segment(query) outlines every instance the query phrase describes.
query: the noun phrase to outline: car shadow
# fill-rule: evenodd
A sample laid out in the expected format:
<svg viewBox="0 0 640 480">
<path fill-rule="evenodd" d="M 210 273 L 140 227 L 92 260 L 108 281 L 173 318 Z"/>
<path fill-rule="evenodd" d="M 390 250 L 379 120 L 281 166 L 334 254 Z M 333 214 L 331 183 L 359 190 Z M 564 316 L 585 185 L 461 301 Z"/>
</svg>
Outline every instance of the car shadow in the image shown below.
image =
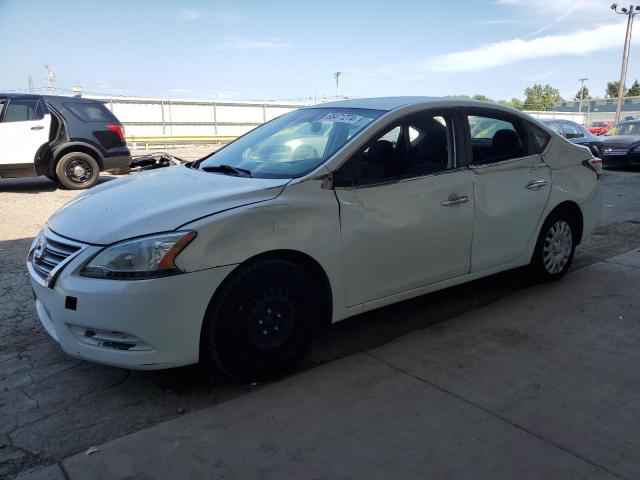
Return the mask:
<svg viewBox="0 0 640 480">
<path fill-rule="evenodd" d="M 501 273 L 465 284 L 449 288 L 368 312 L 319 328 L 310 351 L 294 369 L 271 381 L 304 371 L 334 360 L 377 347 L 405 334 L 443 322 L 474 309 L 487 305 L 535 284 L 526 267 Z M 158 371 L 135 372 L 135 376 L 144 377 L 159 388 L 180 395 L 187 395 L 213 388 L 223 397 L 239 388 L 249 388 L 256 385 L 250 382 L 235 380 L 210 371 L 204 364 Z"/>
<path fill-rule="evenodd" d="M 38 176 L 40 177 L 17 178 L 0 178 L 0 192 L 25 193 L 33 193 L 52 192 L 62 188 L 55 182 L 44 176 Z M 98 184 L 102 184 L 109 181 L 113 180 L 118 177 L 101 175 L 98 180 Z"/>
<path fill-rule="evenodd" d="M 377 347 L 405 334 L 443 322 L 477 308 L 487 305 L 533 285 L 535 282 L 526 268 L 520 268 L 428 294 L 358 315 L 330 325 L 326 325 L 318 329 L 311 349 L 294 370 L 289 371 L 274 380 L 307 370 L 328 362 Z M 237 381 L 210 371 L 203 364 L 161 371 L 135 372 L 145 376 L 159 387 L 168 389 L 177 394 L 187 394 L 216 385 L 217 391 L 223 391 L 227 388 L 248 387 L 252 386 L 251 382 Z"/>
</svg>

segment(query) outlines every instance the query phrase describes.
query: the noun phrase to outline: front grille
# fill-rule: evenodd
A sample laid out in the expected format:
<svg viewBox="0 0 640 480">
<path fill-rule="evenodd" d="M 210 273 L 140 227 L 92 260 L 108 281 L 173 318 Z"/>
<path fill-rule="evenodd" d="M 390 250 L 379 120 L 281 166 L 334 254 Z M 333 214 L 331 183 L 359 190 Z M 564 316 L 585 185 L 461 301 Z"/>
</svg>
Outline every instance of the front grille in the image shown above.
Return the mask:
<svg viewBox="0 0 640 480">
<path fill-rule="evenodd" d="M 603 155 L 607 156 L 626 155 L 628 151 L 628 148 L 627 148 L 605 147 L 602 151 Z"/>
<path fill-rule="evenodd" d="M 30 254 L 30 260 L 34 270 L 42 280 L 47 281 L 54 270 L 57 267 L 70 257 L 81 249 L 80 245 L 74 244 L 66 241 L 58 237 L 55 240 L 49 232 L 43 232 L 35 246 Z"/>
</svg>

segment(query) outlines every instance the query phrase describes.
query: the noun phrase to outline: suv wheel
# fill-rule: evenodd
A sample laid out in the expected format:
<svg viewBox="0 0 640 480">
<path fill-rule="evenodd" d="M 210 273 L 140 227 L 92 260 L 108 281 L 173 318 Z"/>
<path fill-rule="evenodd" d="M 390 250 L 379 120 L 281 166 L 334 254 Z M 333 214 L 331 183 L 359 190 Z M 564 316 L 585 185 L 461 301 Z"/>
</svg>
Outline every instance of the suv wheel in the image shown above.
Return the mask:
<svg viewBox="0 0 640 480">
<path fill-rule="evenodd" d="M 221 288 L 208 310 L 204 322 L 201 341 L 203 360 L 227 375 L 247 380 L 260 380 L 282 373 L 293 366 L 307 350 L 310 345 L 317 321 L 319 296 L 310 276 L 298 265 L 283 259 L 266 259 L 239 269 Z"/>
<path fill-rule="evenodd" d="M 89 188 L 93 186 L 97 183 L 99 175 L 99 167 L 95 159 L 86 153 L 78 152 L 71 152 L 66 154 L 57 162 L 55 171 L 57 179 L 65 188 L 77 190 Z"/>
<path fill-rule="evenodd" d="M 558 210 L 550 215 L 545 222 L 539 235 L 533 257 L 530 265 L 535 275 L 542 281 L 551 281 L 559 279 L 567 272 L 572 262 L 577 244 L 577 230 L 575 220 L 571 214 L 564 210 Z"/>
</svg>

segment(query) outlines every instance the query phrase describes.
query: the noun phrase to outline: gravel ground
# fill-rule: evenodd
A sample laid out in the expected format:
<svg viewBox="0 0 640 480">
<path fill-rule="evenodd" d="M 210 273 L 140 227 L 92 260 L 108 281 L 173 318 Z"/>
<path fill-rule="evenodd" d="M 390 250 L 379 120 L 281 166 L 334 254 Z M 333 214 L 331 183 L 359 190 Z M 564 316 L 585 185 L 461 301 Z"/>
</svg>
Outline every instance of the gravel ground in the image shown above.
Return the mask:
<svg viewBox="0 0 640 480">
<path fill-rule="evenodd" d="M 97 365 L 67 357 L 41 327 L 36 315 L 24 263 L 29 245 L 36 232 L 54 211 L 75 196 L 77 192 L 58 190 L 48 179 L 0 179 L 0 387 L 0 478 L 11 478 L 19 472 L 55 462 L 92 446 L 191 411 L 251 392 L 257 386 L 218 382 L 197 366 L 156 372 L 137 372 Z M 522 271 L 513 271 L 445 290 L 352 318 L 324 331 L 300 368 L 306 368 L 384 343 L 401 334 L 446 320 L 478 306 L 490 303 L 529 286 L 530 282 Z M 573 268 L 579 268 L 640 245 L 640 171 L 609 171 L 604 180 L 604 212 L 602 225 L 595 235 L 581 245 Z M 199 146 L 173 150 L 169 152 L 185 159 L 202 158 L 212 147 Z M 103 176 L 102 182 L 111 181 L 113 176 Z"/>
</svg>

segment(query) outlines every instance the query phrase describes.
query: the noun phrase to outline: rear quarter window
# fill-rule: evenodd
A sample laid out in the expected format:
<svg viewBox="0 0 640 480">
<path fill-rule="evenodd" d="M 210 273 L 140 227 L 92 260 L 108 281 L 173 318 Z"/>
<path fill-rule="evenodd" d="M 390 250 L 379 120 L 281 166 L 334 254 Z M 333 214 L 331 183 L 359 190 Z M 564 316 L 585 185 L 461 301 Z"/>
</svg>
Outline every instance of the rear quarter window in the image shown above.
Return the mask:
<svg viewBox="0 0 640 480">
<path fill-rule="evenodd" d="M 530 152 L 534 154 L 539 154 L 543 152 L 550 140 L 550 135 L 542 129 L 537 126 L 533 124 L 528 124 L 528 128 L 530 133 L 530 138 L 532 149 L 534 151 Z"/>
<path fill-rule="evenodd" d="M 93 103 L 81 102 L 64 102 L 64 107 L 81 120 L 88 122 L 117 122 L 117 120 L 109 110 L 102 104 L 97 102 Z"/>
</svg>

